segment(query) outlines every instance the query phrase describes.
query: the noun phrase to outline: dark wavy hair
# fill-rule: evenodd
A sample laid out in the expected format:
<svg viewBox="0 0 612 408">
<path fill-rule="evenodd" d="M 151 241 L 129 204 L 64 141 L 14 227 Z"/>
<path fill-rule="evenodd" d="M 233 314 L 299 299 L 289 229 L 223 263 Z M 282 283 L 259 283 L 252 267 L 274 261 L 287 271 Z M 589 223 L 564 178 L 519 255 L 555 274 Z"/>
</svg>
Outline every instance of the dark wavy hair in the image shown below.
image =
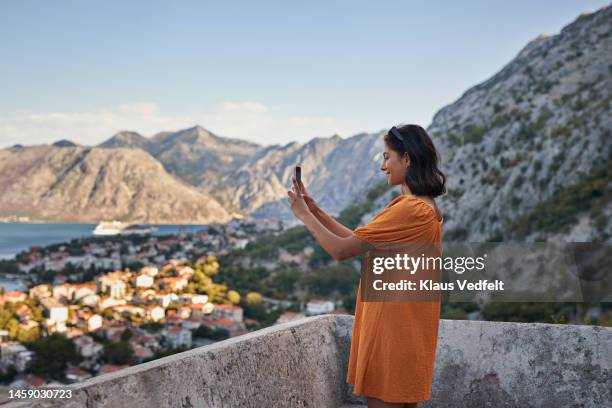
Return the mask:
<svg viewBox="0 0 612 408">
<path fill-rule="evenodd" d="M 410 162 L 405 180 L 412 194 L 419 196 L 424 196 L 437 197 L 446 193 L 446 176 L 442 173 L 438 167 L 440 159 L 439 155 L 431 139 L 424 128 L 418 125 L 410 124 L 397 127 L 393 126 L 384 137 L 384 141 L 389 149 L 396 151 L 402 158 L 405 153 L 409 154 Z"/>
</svg>

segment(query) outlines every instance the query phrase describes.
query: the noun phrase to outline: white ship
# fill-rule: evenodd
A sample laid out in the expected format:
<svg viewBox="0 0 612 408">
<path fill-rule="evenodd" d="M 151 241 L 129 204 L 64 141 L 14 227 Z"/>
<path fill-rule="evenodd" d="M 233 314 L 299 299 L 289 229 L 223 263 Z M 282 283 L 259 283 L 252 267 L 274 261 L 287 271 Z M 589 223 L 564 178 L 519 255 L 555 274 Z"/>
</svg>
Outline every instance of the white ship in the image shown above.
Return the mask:
<svg viewBox="0 0 612 408">
<path fill-rule="evenodd" d="M 148 225 L 136 224 L 130 224 L 118 221 L 101 221 L 93 231 L 93 235 L 100 236 L 129 235 L 146 235 L 158 231 L 156 227 Z"/>
</svg>

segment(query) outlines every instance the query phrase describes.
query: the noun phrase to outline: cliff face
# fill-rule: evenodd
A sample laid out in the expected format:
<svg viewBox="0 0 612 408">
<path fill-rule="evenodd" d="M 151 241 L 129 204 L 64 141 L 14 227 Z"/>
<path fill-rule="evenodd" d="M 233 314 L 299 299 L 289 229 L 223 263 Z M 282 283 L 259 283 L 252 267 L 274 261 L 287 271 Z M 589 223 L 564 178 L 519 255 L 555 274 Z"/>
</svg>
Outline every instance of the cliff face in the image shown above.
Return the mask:
<svg viewBox="0 0 612 408">
<path fill-rule="evenodd" d="M 595 13 L 581 16 L 555 36 L 541 36 L 531 42 L 497 74 L 465 92 L 459 99 L 437 112 L 428 130 L 442 156 L 442 168 L 448 177 L 449 193 L 439 200 L 441 209 L 445 215 L 445 238 L 450 240 L 495 241 L 506 239 L 541 239 L 554 236 L 566 240 L 587 241 L 610 238 L 612 225 L 608 222 L 612 214 L 610 191 L 612 180 L 611 156 L 612 122 L 610 103 L 612 87 L 612 7 L 606 7 Z M 379 201 L 376 211 L 390 199 L 388 195 Z M 368 214 L 362 221 L 367 221 L 372 214 Z"/>
<path fill-rule="evenodd" d="M 254 157 L 220 182 L 228 186 L 229 196 L 234 198 L 232 204 L 237 205 L 249 212 L 253 212 L 256 217 L 271 217 L 294 218 L 286 203 L 287 191 L 291 185 L 291 178 L 294 165 L 299 164 L 302 168 L 302 176 L 309 193 L 314 196 L 322 207 L 331 212 L 339 212 L 378 180 L 382 179 L 382 172 L 378 169 L 380 164 L 378 153 L 383 149 L 381 134 L 361 134 L 345 139 L 335 136 L 328 138 L 316 138 L 304 145 L 294 143 L 283 147 L 271 148 Z"/>
<path fill-rule="evenodd" d="M 117 219 L 137 222 L 176 223 L 183 222 L 204 223 L 231 218 L 224 208 L 205 193 L 196 191 L 182 183 L 166 172 L 161 164 L 141 149 L 109 149 L 74 147 L 35 146 L 0 150 L 0 214 L 21 214 L 52 220 L 95 222 L 102 219 Z"/>
</svg>

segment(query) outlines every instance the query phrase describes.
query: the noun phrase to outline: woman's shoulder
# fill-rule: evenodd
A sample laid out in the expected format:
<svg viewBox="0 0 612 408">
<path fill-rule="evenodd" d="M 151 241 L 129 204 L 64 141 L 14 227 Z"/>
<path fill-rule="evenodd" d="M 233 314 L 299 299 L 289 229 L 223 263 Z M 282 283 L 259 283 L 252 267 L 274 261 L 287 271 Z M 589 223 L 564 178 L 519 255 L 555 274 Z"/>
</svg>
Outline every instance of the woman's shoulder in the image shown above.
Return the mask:
<svg viewBox="0 0 612 408">
<path fill-rule="evenodd" d="M 421 214 L 427 216 L 432 214 L 437 217 L 435 209 L 429 204 L 424 200 L 413 195 L 400 195 L 394 200 L 390 204 L 390 206 L 393 205 L 403 210 L 409 210 L 414 213 Z"/>
</svg>

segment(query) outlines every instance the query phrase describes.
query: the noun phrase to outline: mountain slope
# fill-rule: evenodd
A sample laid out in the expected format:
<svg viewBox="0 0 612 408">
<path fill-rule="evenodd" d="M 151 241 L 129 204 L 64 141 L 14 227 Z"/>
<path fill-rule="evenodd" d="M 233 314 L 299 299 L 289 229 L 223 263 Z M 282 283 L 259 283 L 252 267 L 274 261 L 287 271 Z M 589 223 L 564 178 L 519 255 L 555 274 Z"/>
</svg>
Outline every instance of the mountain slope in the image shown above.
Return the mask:
<svg viewBox="0 0 612 408">
<path fill-rule="evenodd" d="M 445 214 L 446 239 L 495 240 L 512 237 L 511 231 L 515 220 L 531 212 L 541 203 L 549 199 L 561 188 L 578 183 L 590 174 L 594 165 L 604 163 L 611 157 L 612 121 L 610 105 L 612 86 L 612 8 L 606 7 L 595 13 L 582 15 L 557 35 L 539 37 L 527 45 L 509 64 L 488 80 L 468 90 L 455 102 L 443 108 L 437 113 L 428 129 L 441 151 L 444 171 L 449 177 L 449 194 L 441 200 L 441 207 Z M 524 239 L 535 239 L 539 231 L 533 231 Z M 610 214 L 609 204 L 602 212 Z"/>
<path fill-rule="evenodd" d="M 74 147 L 35 146 L 24 148 L 15 148 L 0 150 L 0 189 L 3 193 L 0 197 L 0 215 L 18 214 L 58 221 L 96 222 L 103 219 L 114 219 L 153 223 L 206 223 L 214 221 L 227 221 L 231 218 L 225 209 L 207 194 L 195 191 L 168 174 L 160 163 L 140 149 L 109 149 Z"/>
</svg>

